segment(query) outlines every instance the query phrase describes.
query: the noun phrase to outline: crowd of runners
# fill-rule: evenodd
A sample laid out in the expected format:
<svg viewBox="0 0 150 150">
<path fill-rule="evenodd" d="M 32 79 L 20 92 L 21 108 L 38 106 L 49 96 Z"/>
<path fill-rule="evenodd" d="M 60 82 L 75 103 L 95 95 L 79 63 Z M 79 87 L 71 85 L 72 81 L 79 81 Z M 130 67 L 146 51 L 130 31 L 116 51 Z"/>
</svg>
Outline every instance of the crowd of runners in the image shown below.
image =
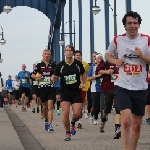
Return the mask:
<svg viewBox="0 0 150 150">
<path fill-rule="evenodd" d="M 64 50 L 65 60 L 55 63 L 51 61 L 51 52 L 47 49 L 43 50 L 42 55 L 42 62 L 33 65 L 33 72 L 26 71 L 26 65 L 22 63 L 22 70 L 12 79 L 11 75 L 9 75 L 5 83 L 1 78 L 0 83 L 2 88 L 1 93 L 1 108 L 3 105 L 21 105 L 21 111 L 26 113 L 28 107 L 32 107 L 32 113 L 41 113 L 41 118 L 44 119 L 44 129 L 47 131 L 54 131 L 53 125 L 53 116 L 55 105 L 57 102 L 56 114 L 60 116 L 60 107 L 61 109 L 62 121 L 64 126 L 66 135 L 64 139 L 66 141 L 71 141 L 71 135 L 76 135 L 76 128 L 82 129 L 82 119 L 83 111 L 85 111 L 85 118 L 90 120 L 90 124 L 96 125 L 100 125 L 100 129 L 99 132 L 104 133 L 106 124 L 112 109 L 115 109 L 116 113 L 114 120 L 115 131 L 114 132 L 114 139 L 119 139 L 121 136 L 122 146 L 123 150 L 135 150 L 137 145 L 138 139 L 140 135 L 140 130 L 143 116 L 146 115 L 146 124 L 150 124 L 150 86 L 148 86 L 150 79 L 149 67 L 150 61 L 150 38 L 146 35 L 138 33 L 139 28 L 142 20 L 139 14 L 133 11 L 126 13 L 122 20 L 126 33 L 122 35 L 115 36 L 109 46 L 104 56 L 99 52 L 93 52 L 91 57 L 92 59 L 92 63 L 84 62 L 84 58 L 80 50 L 75 50 L 73 46 L 67 45 Z M 71 114 L 72 116 L 71 122 L 69 119 Z M 70 107 L 72 111 L 70 113 Z"/>
</svg>

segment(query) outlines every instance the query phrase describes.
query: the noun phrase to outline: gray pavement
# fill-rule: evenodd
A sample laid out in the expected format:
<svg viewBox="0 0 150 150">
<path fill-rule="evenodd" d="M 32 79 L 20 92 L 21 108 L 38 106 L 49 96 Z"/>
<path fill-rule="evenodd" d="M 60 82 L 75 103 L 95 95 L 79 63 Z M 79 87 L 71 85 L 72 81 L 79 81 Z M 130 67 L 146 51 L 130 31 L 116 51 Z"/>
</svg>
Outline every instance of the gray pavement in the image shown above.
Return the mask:
<svg viewBox="0 0 150 150">
<path fill-rule="evenodd" d="M 27 112 L 21 112 L 21 107 L 15 108 L 17 107 L 11 106 L 11 109 L 18 117 L 28 129 L 34 137 L 40 144 L 45 150 L 121 150 L 121 142 L 119 138 L 119 140 L 113 139 L 114 135 L 114 118 L 115 112 L 113 111 L 109 116 L 109 118 L 105 128 L 105 133 L 100 133 L 99 130 L 99 125 L 92 125 L 90 124 L 88 119 L 82 119 L 83 129 L 77 129 L 77 134 L 74 136 L 72 136 L 72 140 L 68 142 L 64 141 L 65 134 L 63 126 L 61 120 L 61 115 L 59 116 L 55 114 L 54 115 L 54 119 L 53 123 L 54 129 L 55 131 L 50 133 L 45 131 L 44 130 L 44 120 L 40 118 L 40 114 L 34 113 L 36 114 L 31 113 L 32 109 L 30 108 L 29 107 Z M 142 128 L 137 150 L 149 150 L 150 148 L 150 126 L 145 124 L 145 117 L 143 120 Z M 6 133 L 8 132 L 5 125 L 3 125 L 3 127 L 6 131 Z M 29 144 L 35 144 L 31 142 L 30 142 Z M 20 144 L 20 141 L 16 142 Z M 37 145 L 37 149 L 39 148 Z M 6 113 L 5 114 L 7 117 Z"/>
<path fill-rule="evenodd" d="M 14 128 L 12 125 L 12 124 L 5 110 L 3 109 L 5 108 L 0 108 L 0 150 L 24 150 L 24 148 Z"/>
</svg>

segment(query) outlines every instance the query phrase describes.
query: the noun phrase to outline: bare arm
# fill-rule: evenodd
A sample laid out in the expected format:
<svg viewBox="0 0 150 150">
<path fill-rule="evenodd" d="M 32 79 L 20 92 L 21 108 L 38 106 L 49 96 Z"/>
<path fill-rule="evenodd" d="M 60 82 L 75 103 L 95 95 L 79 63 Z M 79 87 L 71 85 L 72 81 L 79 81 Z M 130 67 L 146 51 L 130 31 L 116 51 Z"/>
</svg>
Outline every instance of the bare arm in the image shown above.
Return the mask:
<svg viewBox="0 0 150 150">
<path fill-rule="evenodd" d="M 101 70 L 97 73 L 100 74 L 111 74 L 115 71 L 113 69 L 109 69 L 107 70 Z"/>
<path fill-rule="evenodd" d="M 115 58 L 111 55 L 107 53 L 105 55 L 106 60 L 110 63 L 115 64 L 117 63 L 117 59 Z"/>
<path fill-rule="evenodd" d="M 87 78 L 87 76 L 85 72 L 82 76 L 81 74 L 81 80 L 82 84 L 84 84 Z"/>
<path fill-rule="evenodd" d="M 143 60 L 146 64 L 150 64 L 150 56 L 142 53 L 141 49 L 137 47 L 135 47 L 135 53 L 134 54 Z"/>
<path fill-rule="evenodd" d="M 91 77 L 87 77 L 88 82 L 89 81 L 97 79 L 96 78 L 101 76 L 101 74 L 96 75 Z"/>
<path fill-rule="evenodd" d="M 143 54 L 142 54 L 141 58 L 145 63 L 150 65 L 150 56 Z"/>
</svg>

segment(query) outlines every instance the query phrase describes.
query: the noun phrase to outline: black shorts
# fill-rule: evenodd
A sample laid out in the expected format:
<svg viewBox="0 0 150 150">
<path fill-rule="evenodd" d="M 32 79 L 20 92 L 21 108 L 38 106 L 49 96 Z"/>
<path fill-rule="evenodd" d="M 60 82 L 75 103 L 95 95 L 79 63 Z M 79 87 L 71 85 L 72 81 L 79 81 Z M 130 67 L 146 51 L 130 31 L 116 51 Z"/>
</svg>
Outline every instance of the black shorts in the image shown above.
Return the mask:
<svg viewBox="0 0 150 150">
<path fill-rule="evenodd" d="M 20 86 L 20 90 L 19 88 L 21 95 L 24 94 L 25 94 L 26 97 L 30 97 L 31 89 L 29 88 Z"/>
<path fill-rule="evenodd" d="M 19 100 L 20 96 L 20 91 L 18 90 L 14 90 L 13 92 L 14 98 L 15 100 Z"/>
<path fill-rule="evenodd" d="M 72 102 L 71 103 L 71 104 L 78 103 L 82 103 L 82 93 L 80 92 L 83 92 L 79 89 L 72 89 L 74 90 L 67 89 L 63 89 L 63 87 L 60 91 L 61 102 L 62 101 Z"/>
<path fill-rule="evenodd" d="M 55 99 L 56 95 L 55 88 L 51 87 L 41 87 L 40 90 L 40 98 L 42 103 L 44 103 L 48 101 L 49 100 L 55 100 L 56 98 Z"/>
<path fill-rule="evenodd" d="M 38 97 L 40 97 L 40 88 L 37 87 L 39 86 L 32 86 L 32 96 L 34 94 Z"/>
<path fill-rule="evenodd" d="M 138 91 L 130 90 L 126 89 L 115 85 L 114 94 L 116 96 L 116 100 L 118 108 L 120 111 L 125 109 L 129 109 L 133 112 L 132 113 L 138 116 L 144 116 L 145 112 L 146 99 L 147 95 L 147 90 L 136 90 Z"/>
<path fill-rule="evenodd" d="M 148 94 L 146 100 L 146 105 L 150 105 L 150 85 L 148 85 Z"/>
</svg>

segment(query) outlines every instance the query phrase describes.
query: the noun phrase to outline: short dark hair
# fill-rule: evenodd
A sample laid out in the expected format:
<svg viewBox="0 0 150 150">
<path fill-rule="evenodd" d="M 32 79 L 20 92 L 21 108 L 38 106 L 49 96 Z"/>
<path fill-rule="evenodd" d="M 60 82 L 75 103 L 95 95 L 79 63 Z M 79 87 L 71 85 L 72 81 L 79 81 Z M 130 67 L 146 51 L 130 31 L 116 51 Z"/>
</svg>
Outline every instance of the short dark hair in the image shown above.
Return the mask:
<svg viewBox="0 0 150 150">
<path fill-rule="evenodd" d="M 138 18 L 138 22 L 140 26 L 142 20 L 141 17 L 137 12 L 130 11 L 128 12 L 124 15 L 124 16 L 122 20 L 123 25 L 126 25 L 126 18 L 128 17 L 132 17 L 136 19 L 137 18 Z"/>
<path fill-rule="evenodd" d="M 93 51 L 92 54 L 97 54 L 97 52 L 95 51 Z"/>
<path fill-rule="evenodd" d="M 81 53 L 80 54 L 82 57 L 82 52 L 79 50 L 75 50 L 74 55 L 77 53 Z"/>
<path fill-rule="evenodd" d="M 71 45 L 66 45 L 65 49 L 63 50 L 66 50 L 66 47 L 72 48 L 70 49 L 74 52 L 73 53 L 75 52 L 75 48 Z"/>
</svg>

